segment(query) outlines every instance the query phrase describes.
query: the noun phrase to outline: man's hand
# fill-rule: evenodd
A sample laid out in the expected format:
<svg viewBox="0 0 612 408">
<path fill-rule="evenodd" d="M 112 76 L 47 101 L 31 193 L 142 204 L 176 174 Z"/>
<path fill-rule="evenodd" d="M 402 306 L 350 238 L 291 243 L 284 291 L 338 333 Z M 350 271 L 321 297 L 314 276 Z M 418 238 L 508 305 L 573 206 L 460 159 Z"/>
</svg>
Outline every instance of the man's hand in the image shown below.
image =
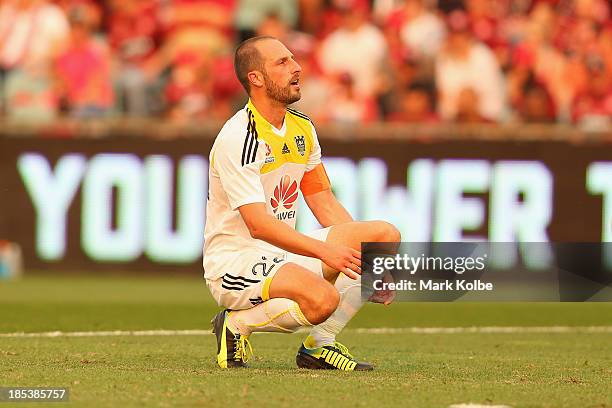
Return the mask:
<svg viewBox="0 0 612 408">
<path fill-rule="evenodd" d="M 361 272 L 361 253 L 353 248 L 326 243 L 323 248 L 325 249 L 320 253 L 319 258 L 327 265 L 331 268 L 345 274 L 347 276 L 352 279 L 357 279 Z"/>
<path fill-rule="evenodd" d="M 370 296 L 369 301 L 375 303 L 381 303 L 385 305 L 391 304 L 395 297 L 395 290 L 384 289 L 386 290 L 377 290 Z M 393 277 L 389 272 L 385 272 L 382 278 L 383 283 L 393 283 L 394 281 Z"/>
</svg>

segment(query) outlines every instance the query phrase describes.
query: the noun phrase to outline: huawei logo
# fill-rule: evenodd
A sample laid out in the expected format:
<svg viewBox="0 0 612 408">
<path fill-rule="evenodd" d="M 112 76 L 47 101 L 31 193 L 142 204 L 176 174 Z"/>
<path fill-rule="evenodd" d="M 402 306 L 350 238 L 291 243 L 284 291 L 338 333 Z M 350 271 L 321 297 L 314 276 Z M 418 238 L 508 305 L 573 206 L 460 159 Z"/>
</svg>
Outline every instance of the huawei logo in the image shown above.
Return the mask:
<svg viewBox="0 0 612 408">
<path fill-rule="evenodd" d="M 298 195 L 297 187 L 297 183 L 295 180 L 291 182 L 290 176 L 286 175 L 281 178 L 279 183 L 274 190 L 274 195 L 270 201 L 275 214 L 281 205 L 286 209 L 290 209 L 293 205 L 297 199 Z"/>
</svg>

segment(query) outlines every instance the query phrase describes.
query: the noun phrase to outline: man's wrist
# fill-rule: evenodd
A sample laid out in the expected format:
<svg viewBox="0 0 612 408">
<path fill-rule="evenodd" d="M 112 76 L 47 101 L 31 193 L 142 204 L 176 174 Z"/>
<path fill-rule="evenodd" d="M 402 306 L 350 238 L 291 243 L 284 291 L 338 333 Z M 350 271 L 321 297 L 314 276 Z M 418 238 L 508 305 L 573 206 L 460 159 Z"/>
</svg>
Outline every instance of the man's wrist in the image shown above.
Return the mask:
<svg viewBox="0 0 612 408">
<path fill-rule="evenodd" d="M 325 242 L 314 239 L 313 240 L 312 255 L 318 259 L 321 259 L 322 254 L 325 252 L 326 246 L 327 245 Z"/>
</svg>

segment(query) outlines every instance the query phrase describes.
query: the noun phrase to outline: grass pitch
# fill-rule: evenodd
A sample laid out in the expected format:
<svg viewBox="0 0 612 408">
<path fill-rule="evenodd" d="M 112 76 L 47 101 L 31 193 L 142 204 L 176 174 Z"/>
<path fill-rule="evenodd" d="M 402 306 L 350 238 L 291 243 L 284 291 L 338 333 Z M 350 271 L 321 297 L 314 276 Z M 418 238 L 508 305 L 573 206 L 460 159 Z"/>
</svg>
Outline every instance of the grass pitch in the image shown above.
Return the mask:
<svg viewBox="0 0 612 408">
<path fill-rule="evenodd" d="M 297 370 L 294 364 L 295 353 L 304 335 L 256 334 L 251 338 L 256 353 L 249 370 L 217 370 L 214 360 L 215 342 L 213 335 L 112 336 L 40 338 L 0 337 L 0 386 L 39 386 L 70 387 L 70 406 L 243 406 L 247 407 L 276 406 L 314 407 L 377 406 L 440 407 L 469 402 L 487 405 L 501 404 L 516 407 L 612 407 L 612 333 L 575 330 L 564 333 L 453 333 L 419 334 L 400 330 L 409 327 L 537 326 L 612 326 L 612 303 L 559 304 L 489 303 L 405 303 L 389 306 L 367 305 L 339 338 L 358 356 L 376 364 L 378 370 L 368 373 L 350 373 Z M 61 331 L 156 330 L 208 329 L 210 317 L 218 310 L 201 279 L 157 277 L 153 278 L 40 276 L 13 282 L 0 282 L 0 333 Z M 375 334 L 357 328 L 400 328 L 396 334 Z M 41 404 L 18 404 L 37 407 Z"/>
</svg>

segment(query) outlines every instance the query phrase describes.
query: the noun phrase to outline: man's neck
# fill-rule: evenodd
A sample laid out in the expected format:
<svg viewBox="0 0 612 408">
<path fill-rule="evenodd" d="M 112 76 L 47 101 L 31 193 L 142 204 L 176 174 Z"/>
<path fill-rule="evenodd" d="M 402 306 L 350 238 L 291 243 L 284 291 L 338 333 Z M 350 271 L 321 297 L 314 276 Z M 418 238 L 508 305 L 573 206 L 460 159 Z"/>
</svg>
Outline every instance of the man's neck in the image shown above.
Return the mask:
<svg viewBox="0 0 612 408">
<path fill-rule="evenodd" d="M 280 103 L 266 98 L 261 98 L 251 97 L 251 102 L 261 116 L 273 126 L 277 129 L 281 129 L 283 125 L 286 112 L 286 105 Z"/>
</svg>

